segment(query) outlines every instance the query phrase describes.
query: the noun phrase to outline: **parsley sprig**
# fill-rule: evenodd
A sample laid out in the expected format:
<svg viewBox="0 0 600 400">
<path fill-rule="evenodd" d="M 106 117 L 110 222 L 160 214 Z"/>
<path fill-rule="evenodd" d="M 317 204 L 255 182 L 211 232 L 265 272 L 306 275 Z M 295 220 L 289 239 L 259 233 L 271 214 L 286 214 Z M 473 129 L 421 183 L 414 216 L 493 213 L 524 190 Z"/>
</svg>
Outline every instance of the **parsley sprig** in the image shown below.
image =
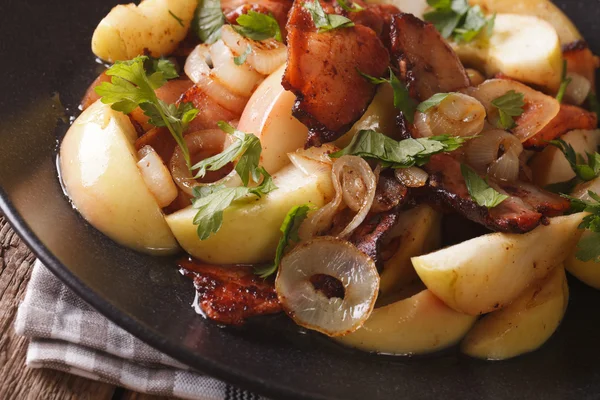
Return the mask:
<svg viewBox="0 0 600 400">
<path fill-rule="evenodd" d="M 369 75 L 357 70 L 359 74 L 363 76 L 368 81 L 373 84 L 378 85 L 384 83 L 389 83 L 393 89 L 394 103 L 394 107 L 402 112 L 407 121 L 410 123 L 414 123 L 414 115 L 417 109 L 417 102 L 411 97 L 407 87 L 393 72 L 391 68 L 389 68 L 389 78 L 380 78 Z"/>
<path fill-rule="evenodd" d="M 446 135 L 415 139 L 408 139 L 397 141 L 381 133 L 376 132 L 372 130 L 361 130 L 354 137 L 349 145 L 342 150 L 331 154 L 331 158 L 336 158 L 346 155 L 355 155 L 363 158 L 376 160 L 380 162 L 383 167 L 400 168 L 408 168 L 414 166 L 421 166 L 427 163 L 432 155 L 444 152 L 450 152 L 459 148 L 469 138 L 455 137 Z"/>
<path fill-rule="evenodd" d="M 217 41 L 221 35 L 221 27 L 226 23 L 226 19 L 221 7 L 221 0 L 198 0 L 198 4 L 194 14 L 194 18 L 191 25 L 193 30 L 201 41 L 204 43 L 211 44 Z"/>
<path fill-rule="evenodd" d="M 275 256 L 273 263 L 265 265 L 255 268 L 254 273 L 263 278 L 267 278 L 276 272 L 283 257 L 288 248 L 301 241 L 298 235 L 298 231 L 302 222 L 306 219 L 309 212 L 314 209 L 314 206 L 310 204 L 305 204 L 291 208 L 285 217 L 280 229 L 282 235 L 279 240 Z"/>
<path fill-rule="evenodd" d="M 344 10 L 348 12 L 359 12 L 364 10 L 364 7 L 363 7 L 358 4 L 353 2 L 352 5 L 349 5 L 347 0 L 337 0 L 337 4 Z"/>
<path fill-rule="evenodd" d="M 572 145 L 561 139 L 557 139 L 549 142 L 549 144 L 556 147 L 562 151 L 579 181 L 578 183 L 590 181 L 596 178 L 600 175 L 600 156 L 597 152 L 593 153 L 587 153 L 587 161 L 581 154 L 576 153 Z"/>
<path fill-rule="evenodd" d="M 492 33 L 495 20 L 495 14 L 488 18 L 483 14 L 481 9 L 478 5 L 471 7 L 466 0 L 427 0 L 427 3 L 434 9 L 424 15 L 424 19 L 434 24 L 444 38 L 452 38 L 457 41 L 462 42 L 470 42 L 476 38 L 483 30 L 489 38 Z"/>
<path fill-rule="evenodd" d="M 95 88 L 96 93 L 100 95 L 102 103 L 109 104 L 115 110 L 128 114 L 139 106 L 149 118 L 149 123 L 159 127 L 166 127 L 182 150 L 187 166 L 191 166 L 190 154 L 183 136 L 188 125 L 196 116 L 198 112 L 191 103 L 167 104 L 158 98 L 155 91 L 166 83 L 168 79 L 172 79 L 178 76 L 173 64 L 167 60 L 152 60 L 145 56 L 138 56 L 132 60 L 126 61 L 118 61 L 110 68 L 105 73 L 111 77 L 111 82 L 105 82 Z"/>
<path fill-rule="evenodd" d="M 578 251 L 575 256 L 580 260 L 585 262 L 592 261 L 600 263 L 600 197 L 596 192 L 588 191 L 588 196 L 590 200 L 577 198 L 565 195 L 562 196 L 571 201 L 571 210 L 574 212 L 587 212 L 591 214 L 585 217 L 579 227 L 580 229 L 584 229 L 592 233 L 590 235 L 586 235 L 578 242 Z"/>
<path fill-rule="evenodd" d="M 514 118 L 524 114 L 524 93 L 519 93 L 513 90 L 509 90 L 506 94 L 495 99 L 490 103 L 499 110 L 499 116 L 498 127 L 504 129 L 513 129 L 516 125 Z"/>
<path fill-rule="evenodd" d="M 437 93 L 428 99 L 424 101 L 418 105 L 417 110 L 423 113 L 427 112 L 430 109 L 437 106 L 449 96 L 453 93 Z"/>
<path fill-rule="evenodd" d="M 567 77 L 567 60 L 563 60 L 563 66 L 561 78 L 561 83 L 559 89 L 557 93 L 556 98 L 559 103 L 562 103 L 566 90 L 568 86 L 571 82 L 573 78 Z"/>
<path fill-rule="evenodd" d="M 240 15 L 236 20 L 237 25 L 232 26 L 234 30 L 243 36 L 258 41 L 274 38 L 279 42 L 283 42 L 283 40 L 279 24 L 273 16 L 249 10 L 248 13 Z"/>
<path fill-rule="evenodd" d="M 303 7 L 310 12 L 313 21 L 319 33 L 322 33 L 337 29 L 352 27 L 354 24 L 351 20 L 343 16 L 335 14 L 327 14 L 322 7 L 319 0 L 311 0 L 304 2 Z"/>
<path fill-rule="evenodd" d="M 479 176 L 479 174 L 466 164 L 461 164 L 461 172 L 465 181 L 468 191 L 473 200 L 480 206 L 488 208 L 488 209 L 496 207 L 509 197 L 508 196 L 497 191 L 489 185 L 487 181 Z"/>
</svg>

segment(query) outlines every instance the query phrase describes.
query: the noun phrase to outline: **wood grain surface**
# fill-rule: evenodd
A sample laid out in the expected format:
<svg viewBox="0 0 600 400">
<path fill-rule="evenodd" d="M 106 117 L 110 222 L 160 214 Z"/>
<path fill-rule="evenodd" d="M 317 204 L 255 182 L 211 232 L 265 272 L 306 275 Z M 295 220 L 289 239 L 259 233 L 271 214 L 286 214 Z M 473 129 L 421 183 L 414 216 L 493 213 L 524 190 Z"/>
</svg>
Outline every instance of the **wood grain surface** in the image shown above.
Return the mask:
<svg viewBox="0 0 600 400">
<path fill-rule="evenodd" d="M 56 371 L 43 369 L 30 369 L 25 366 L 27 339 L 15 335 L 13 327 L 18 305 L 23 299 L 35 258 L 29 249 L 22 242 L 0 213 L 0 398 L 9 400 L 16 399 L 28 399 L 60 400 L 64 399 L 91 400 L 159 400 L 164 398 L 132 392 L 112 385 L 97 382 Z"/>
</svg>

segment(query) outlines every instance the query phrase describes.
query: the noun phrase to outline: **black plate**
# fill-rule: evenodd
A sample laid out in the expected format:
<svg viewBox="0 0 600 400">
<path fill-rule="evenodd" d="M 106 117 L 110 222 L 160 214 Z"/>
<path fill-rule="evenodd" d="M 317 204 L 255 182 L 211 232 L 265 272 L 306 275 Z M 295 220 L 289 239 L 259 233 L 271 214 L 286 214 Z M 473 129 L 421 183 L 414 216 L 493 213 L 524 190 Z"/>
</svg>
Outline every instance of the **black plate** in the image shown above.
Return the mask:
<svg viewBox="0 0 600 400">
<path fill-rule="evenodd" d="M 503 399 L 526 398 L 562 399 L 598 398 L 600 394 L 600 294 L 572 280 L 572 300 L 565 320 L 558 332 L 540 351 L 514 360 L 498 363 L 479 362 L 453 354 L 416 360 L 364 355 L 336 348 L 314 335 L 301 334 L 281 317 L 269 318 L 241 330 L 222 329 L 196 315 L 190 307 L 193 297 L 192 284 L 176 273 L 171 260 L 143 256 L 118 246 L 91 227 L 71 208 L 58 183 L 55 162 L 57 139 L 66 129 L 53 93 L 59 92 L 62 102 L 72 112 L 84 90 L 98 72 L 90 49 L 90 38 L 96 24 L 115 2 L 102 0 L 25 1 L 3 1 L 0 37 L 0 207 L 23 238 L 48 267 L 82 297 L 112 320 L 148 343 L 183 362 L 222 379 L 276 398 L 291 399 L 450 399 Z M 559 1 L 591 42 L 596 53 L 600 53 L 600 1 Z"/>
</svg>

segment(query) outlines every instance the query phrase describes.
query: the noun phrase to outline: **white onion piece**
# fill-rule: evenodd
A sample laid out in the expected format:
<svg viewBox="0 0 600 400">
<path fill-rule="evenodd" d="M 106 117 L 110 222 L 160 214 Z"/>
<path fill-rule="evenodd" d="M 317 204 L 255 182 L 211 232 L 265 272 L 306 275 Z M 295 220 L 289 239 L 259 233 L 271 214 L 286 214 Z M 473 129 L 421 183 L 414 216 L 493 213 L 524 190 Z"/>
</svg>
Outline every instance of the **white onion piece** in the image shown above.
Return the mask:
<svg viewBox="0 0 600 400">
<path fill-rule="evenodd" d="M 416 114 L 415 125 L 421 137 L 435 136 L 447 134 L 454 136 L 473 136 L 479 134 L 483 129 L 485 121 L 486 113 L 484 106 L 476 99 L 463 93 L 451 93 L 437 105 L 431 108 L 424 113 L 418 112 Z"/>
<path fill-rule="evenodd" d="M 306 149 L 301 148 L 293 152 L 287 154 L 288 157 L 294 166 L 295 166 L 307 175 L 310 175 L 324 171 L 322 170 L 330 169 L 333 162 L 329 154 L 333 153 L 339 150 L 336 146 L 328 142 L 320 147 L 313 147 Z"/>
<path fill-rule="evenodd" d="M 194 187 L 218 184 L 222 184 L 228 187 L 233 187 L 241 185 L 241 181 L 234 169 L 225 177 L 215 182 L 209 184 L 201 183 L 194 179 L 191 172 L 187 166 L 180 147 L 177 145 L 170 161 L 170 168 L 173 179 L 179 188 L 188 195 L 193 196 L 193 191 Z M 230 136 L 218 129 L 209 129 L 188 134 L 184 137 L 192 158 L 203 159 L 221 152 L 228 144 Z"/>
<path fill-rule="evenodd" d="M 335 195 L 332 201 L 312 214 L 311 216 L 304 221 L 299 230 L 299 235 L 302 240 L 308 240 L 318 235 L 331 227 L 332 222 L 335 215 L 339 210 L 343 200 L 345 188 L 342 183 L 345 181 L 343 174 L 347 174 L 351 171 L 359 176 L 364 183 L 366 189 L 360 206 L 357 213 L 350 222 L 336 237 L 346 238 L 364 221 L 373 203 L 377 184 L 377 177 L 367 162 L 363 159 L 359 157 L 346 155 L 339 158 L 333 163 L 332 172 L 332 183 L 335 191 Z"/>
<path fill-rule="evenodd" d="M 224 44 L 222 40 L 219 40 L 210 47 L 210 55 L 212 60 L 213 68 L 210 74 L 212 78 L 220 83 L 234 93 L 240 96 L 246 97 L 250 97 L 253 92 L 264 77 L 253 69 L 246 63 L 238 66 L 234 61 L 234 56 L 229 48 Z"/>
<path fill-rule="evenodd" d="M 250 53 L 246 58 L 246 62 L 258 72 L 264 75 L 269 75 L 286 62 L 287 54 L 287 49 L 284 44 L 274 39 L 269 39 L 261 41 L 256 41 L 245 37 L 239 34 L 229 25 L 226 25 L 221 28 L 221 37 L 224 43 L 231 49 L 234 54 L 238 56 L 242 54 L 246 51 L 249 45 L 252 49 Z"/>
<path fill-rule="evenodd" d="M 226 87 L 211 77 L 211 69 L 209 65 L 209 53 L 210 47 L 204 44 L 200 44 L 194 49 L 187 58 L 184 69 L 186 75 L 214 101 L 221 106 L 237 114 L 241 114 L 249 98 L 240 96 L 232 92 Z"/>
<path fill-rule="evenodd" d="M 361 327 L 370 315 L 376 301 L 379 288 L 379 275 L 372 259 L 344 240 L 330 237 L 321 237 L 299 245 L 282 259 L 276 280 L 275 287 L 280 301 L 287 314 L 299 325 L 333 337 L 350 333 Z M 324 277 L 337 280 L 343 289 L 343 297 L 332 297 L 316 288 L 314 277 Z"/>
<path fill-rule="evenodd" d="M 485 81 L 485 77 L 478 71 L 474 69 L 468 68 L 465 70 L 472 86 L 477 86 Z"/>
<path fill-rule="evenodd" d="M 168 206 L 176 198 L 178 194 L 177 188 L 167 168 L 160 157 L 151 146 L 145 146 L 137 152 L 140 159 L 137 163 L 137 166 L 145 183 L 161 208 Z"/>
<path fill-rule="evenodd" d="M 411 167 L 409 168 L 400 168 L 395 170 L 395 175 L 396 179 L 405 186 L 411 188 L 416 188 L 425 186 L 429 177 L 428 173 L 422 169 L 417 167 Z"/>
<path fill-rule="evenodd" d="M 574 73 L 568 73 L 566 77 L 571 79 L 571 81 L 567 87 L 564 96 L 566 101 L 570 103 L 578 106 L 584 103 L 587 98 L 589 93 L 591 89 L 591 85 L 590 81 L 581 75 Z"/>
<path fill-rule="evenodd" d="M 520 162 L 519 158 L 523 151 L 523 147 L 520 140 L 515 136 L 505 131 L 496 129 L 487 132 L 470 141 L 466 148 L 466 158 L 468 163 L 475 168 L 481 171 L 485 171 L 491 176 L 498 180 L 507 181 L 511 182 L 517 180 L 519 173 Z M 501 149 L 503 149 L 503 154 L 499 156 Z"/>
</svg>

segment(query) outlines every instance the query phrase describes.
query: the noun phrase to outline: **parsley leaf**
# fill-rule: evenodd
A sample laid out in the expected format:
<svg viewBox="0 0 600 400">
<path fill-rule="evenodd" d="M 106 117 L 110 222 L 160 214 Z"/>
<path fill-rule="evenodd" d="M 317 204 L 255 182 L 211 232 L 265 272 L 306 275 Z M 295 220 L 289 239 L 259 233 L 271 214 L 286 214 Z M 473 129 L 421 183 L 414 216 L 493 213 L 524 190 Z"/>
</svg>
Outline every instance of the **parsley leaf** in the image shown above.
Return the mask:
<svg viewBox="0 0 600 400">
<path fill-rule="evenodd" d="M 236 19 L 237 25 L 232 26 L 234 30 L 243 36 L 259 41 L 274 38 L 279 42 L 283 42 L 281 31 L 278 22 L 272 15 L 268 15 L 251 10 L 249 10 L 247 14 L 242 14 Z"/>
<path fill-rule="evenodd" d="M 198 210 L 196 215 L 193 221 L 194 225 L 198 225 L 197 233 L 200 240 L 206 240 L 214 233 L 218 232 L 222 225 L 224 211 L 235 201 L 252 196 L 261 197 L 276 189 L 271 177 L 264 168 L 258 167 L 258 175 L 262 176 L 263 180 L 261 184 L 255 187 L 249 187 L 243 186 L 230 188 L 223 185 L 198 187 L 194 188 L 194 197 L 192 207 Z"/>
<path fill-rule="evenodd" d="M 192 167 L 192 170 L 199 170 L 196 174 L 195 178 L 200 178 L 205 176 L 206 172 L 219 170 L 229 163 L 238 160 L 235 168 L 245 187 L 249 185 L 250 176 L 256 182 L 260 181 L 260 176 L 258 172 L 258 165 L 262 148 L 259 139 L 254 135 L 245 133 L 235 129 L 226 122 L 221 121 L 217 124 L 221 130 L 233 136 L 237 140 L 220 153 L 199 162 Z"/>
<path fill-rule="evenodd" d="M 587 152 L 587 160 L 580 154 L 576 153 L 573 146 L 561 139 L 549 141 L 549 144 L 554 146 L 561 150 L 575 173 L 580 180 L 585 182 L 590 181 L 596 178 L 600 175 L 600 156 L 597 152 L 593 154 Z"/>
<path fill-rule="evenodd" d="M 354 137 L 349 145 L 342 150 L 331 154 L 330 157 L 337 158 L 346 155 L 354 155 L 369 159 L 377 160 L 381 162 L 383 167 L 402 168 L 408 168 L 414 166 L 421 166 L 427 163 L 432 155 L 444 152 L 450 152 L 459 148 L 466 140 L 466 138 L 446 136 L 437 136 L 428 138 L 408 139 L 397 141 L 383 134 L 370 130 L 361 130 Z"/>
<path fill-rule="evenodd" d="M 151 62 L 147 56 L 139 56 L 131 60 L 117 62 L 105 72 L 111 77 L 111 82 L 105 82 L 95 88 L 96 93 L 100 95 L 103 103 L 110 104 L 114 110 L 129 114 L 139 106 L 150 119 L 149 122 L 157 126 L 167 127 L 174 139 L 182 150 L 188 167 L 191 165 L 189 151 L 183 138 L 183 134 L 189 123 L 198 115 L 198 110 L 193 107 L 191 103 L 183 103 L 178 106 L 173 104 L 168 105 L 156 96 L 155 90 L 164 85 L 169 77 L 177 76 L 174 66 L 167 60 L 160 60 Z M 146 63 L 150 64 L 147 72 L 145 68 Z"/>
<path fill-rule="evenodd" d="M 239 66 L 243 64 L 246 61 L 248 54 L 249 56 L 252 51 L 252 47 L 249 45 L 248 44 L 246 49 L 241 55 L 234 57 L 234 63 Z"/>
<path fill-rule="evenodd" d="M 311 1 L 306 1 L 303 5 L 304 8 L 310 12 L 312 18 L 316 28 L 318 28 L 318 32 L 321 33 L 336 29 L 345 28 L 354 26 L 354 23 L 349 19 L 343 16 L 335 14 L 326 14 L 321 5 L 319 0 L 315 0 Z"/>
<path fill-rule="evenodd" d="M 226 22 L 225 16 L 223 13 L 220 0 L 198 0 L 198 5 L 195 11 L 192 23 L 192 28 L 200 40 L 204 43 L 212 44 L 220 38 L 221 32 L 221 28 Z"/>
<path fill-rule="evenodd" d="M 348 12 L 359 12 L 364 10 L 364 7 L 363 7 L 356 3 L 352 3 L 352 7 L 348 4 L 347 0 L 337 0 L 337 4 L 344 10 Z"/>
<path fill-rule="evenodd" d="M 563 67 L 561 79 L 561 83 L 559 89 L 557 93 L 556 98 L 559 103 L 562 103 L 566 90 L 568 86 L 571 82 L 573 78 L 567 77 L 567 60 L 563 60 Z"/>
<path fill-rule="evenodd" d="M 591 232 L 588 234 L 583 236 L 580 240 L 577 246 L 578 250 L 575 257 L 581 261 L 587 262 L 592 261 L 596 263 L 600 263 L 600 233 L 595 232 Z"/>
<path fill-rule="evenodd" d="M 435 94 L 427 100 L 424 101 L 418 105 L 417 110 L 423 113 L 424 113 L 430 109 L 438 105 L 450 95 L 452 93 L 439 93 Z"/>
<path fill-rule="evenodd" d="M 474 201 L 480 206 L 486 207 L 489 209 L 497 206 L 509 197 L 509 196 L 500 193 L 493 188 L 470 167 L 465 164 L 461 164 L 461 172 L 465 181 L 468 191 Z"/>
<path fill-rule="evenodd" d="M 499 110 L 499 128 L 508 129 L 514 128 L 516 124 L 513 117 L 517 117 L 523 114 L 524 110 L 523 108 L 525 104 L 524 99 L 524 93 L 518 93 L 514 90 L 510 90 L 505 94 L 493 100 L 491 104 Z"/>
<path fill-rule="evenodd" d="M 487 19 L 478 5 L 471 7 L 466 0 L 428 0 L 427 3 L 434 9 L 424 15 L 424 19 L 432 23 L 444 38 L 452 38 L 458 41 L 467 42 L 473 41 L 483 30 L 489 38 L 492 34 L 495 21 L 495 14 Z"/>
<path fill-rule="evenodd" d="M 300 240 L 298 233 L 300 226 L 314 206 L 310 204 L 305 204 L 291 208 L 285 217 L 280 229 L 282 234 L 279 240 L 273 264 L 269 264 L 255 268 L 255 273 L 264 279 L 268 277 L 276 272 L 287 248 L 299 242 Z"/>
<path fill-rule="evenodd" d="M 600 196 L 594 192 L 588 190 L 588 199 L 575 198 L 570 196 L 562 195 L 571 201 L 571 210 L 574 212 L 587 212 L 591 214 L 585 217 L 579 227 L 579 229 L 587 229 L 590 233 L 583 236 L 578 245 L 579 250 L 575 256 L 580 260 L 586 262 L 591 261 L 600 262 Z"/>
<path fill-rule="evenodd" d="M 388 83 L 392 86 L 394 97 L 394 107 L 402 112 L 407 121 L 410 123 L 414 123 L 414 115 L 417 109 L 417 102 L 411 97 L 408 89 L 405 84 L 396 77 L 391 68 L 389 68 L 389 79 L 374 77 L 364 73 L 357 69 L 358 73 L 371 83 L 377 85 L 384 83 Z"/>
<path fill-rule="evenodd" d="M 170 10 L 168 10 L 169 14 L 176 20 L 181 27 L 184 27 L 184 24 L 182 19 L 177 16 Z"/>
</svg>

